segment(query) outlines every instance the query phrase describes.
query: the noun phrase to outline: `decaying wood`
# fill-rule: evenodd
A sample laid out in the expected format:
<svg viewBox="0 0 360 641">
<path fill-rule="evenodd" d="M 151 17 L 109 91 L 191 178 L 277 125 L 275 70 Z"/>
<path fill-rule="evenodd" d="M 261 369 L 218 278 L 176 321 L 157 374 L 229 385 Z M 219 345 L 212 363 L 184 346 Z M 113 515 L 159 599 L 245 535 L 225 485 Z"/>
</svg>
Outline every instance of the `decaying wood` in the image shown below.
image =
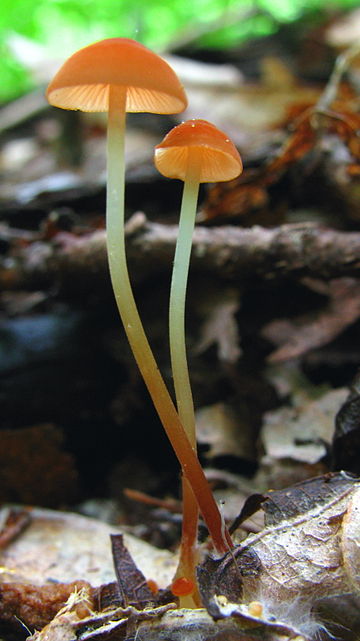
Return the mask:
<svg viewBox="0 0 360 641">
<path fill-rule="evenodd" d="M 228 280 L 234 280 L 257 276 L 272 279 L 283 277 L 301 278 L 308 276 L 327 279 L 341 276 L 358 275 L 360 271 L 360 232 L 344 232 L 320 227 L 312 223 L 284 225 L 270 229 L 257 226 L 250 228 L 227 226 L 213 228 L 197 227 L 194 234 L 192 257 L 192 269 L 220 276 Z M 94 290 L 97 278 L 103 280 L 107 270 L 105 231 L 97 231 L 80 237 L 68 234 L 59 234 L 52 243 L 42 241 L 34 242 L 24 249 L 18 249 L 16 260 L 10 267 L 3 265 L 0 270 L 0 282 L 4 288 L 26 287 L 45 287 L 56 283 L 62 287 L 80 285 L 87 290 Z M 165 225 L 148 221 L 144 215 L 138 213 L 128 222 L 127 249 L 130 268 L 134 281 L 139 281 L 171 268 L 178 229 L 175 225 Z"/>
</svg>

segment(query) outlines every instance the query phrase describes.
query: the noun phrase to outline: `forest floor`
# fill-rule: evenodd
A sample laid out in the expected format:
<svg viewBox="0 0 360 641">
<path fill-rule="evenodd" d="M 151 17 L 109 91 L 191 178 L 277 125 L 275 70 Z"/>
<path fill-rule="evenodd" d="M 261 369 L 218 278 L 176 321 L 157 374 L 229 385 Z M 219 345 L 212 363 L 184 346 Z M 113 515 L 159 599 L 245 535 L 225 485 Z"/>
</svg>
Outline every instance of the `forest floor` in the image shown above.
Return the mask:
<svg viewBox="0 0 360 641">
<path fill-rule="evenodd" d="M 240 545 L 247 535 L 262 563 L 277 566 L 271 581 L 261 580 L 257 593 L 264 611 L 276 611 L 281 624 L 262 616 L 238 610 L 236 628 L 220 596 L 234 597 L 226 569 L 204 565 L 201 577 L 205 609 L 193 613 L 192 626 L 199 638 L 240 639 L 320 638 L 359 639 L 360 629 L 358 610 L 359 576 L 358 491 L 360 428 L 359 364 L 360 360 L 360 181 L 359 49 L 352 45 L 350 25 L 360 27 L 359 12 L 330 20 L 281 28 L 278 34 L 226 51 L 204 51 L 192 44 L 168 57 L 188 93 L 189 107 L 181 116 L 129 115 L 127 136 L 126 239 L 130 274 L 143 323 L 167 384 L 172 387 L 167 334 L 169 288 L 182 187 L 179 181 L 166 180 L 154 169 L 153 150 L 170 128 L 184 118 L 206 118 L 228 134 L 241 153 L 245 169 L 240 177 L 228 183 L 202 186 L 190 268 L 186 324 L 189 366 L 195 405 L 199 454 L 207 476 L 228 525 L 238 519 L 235 539 Z M 108 616 L 92 614 L 96 603 L 110 605 L 98 587 L 114 580 L 108 533 L 125 533 L 126 545 L 146 578 L 154 579 L 165 594 L 172 577 L 181 524 L 178 465 L 159 423 L 124 336 L 110 286 L 105 242 L 106 120 L 103 115 L 62 112 L 46 105 L 42 88 L 0 109 L 0 287 L 0 417 L 1 583 L 0 626 L 4 640 L 22 639 L 50 622 L 76 587 L 91 590 L 90 602 L 80 596 L 62 611 L 86 620 L 86 626 L 61 629 L 60 638 L 81 638 L 110 633 Z M 178 619 L 152 631 L 148 611 L 139 608 L 130 626 L 118 624 L 117 637 L 130 638 L 141 624 L 143 638 L 182 638 Z M 268 559 L 262 547 L 265 510 L 266 526 L 296 537 L 295 552 L 273 532 L 264 547 L 286 549 L 283 559 Z M 295 574 L 307 577 L 289 589 L 287 608 L 275 610 L 283 595 L 274 588 L 281 568 L 289 586 Z M 169 611 L 169 598 L 153 601 L 152 618 L 177 617 L 181 610 Z M 322 553 L 325 576 L 341 573 L 333 584 L 307 568 L 317 565 Z M 246 519 L 238 518 L 249 496 L 263 497 Z M 308 548 L 308 537 L 329 541 L 323 550 Z M 320 520 L 338 525 L 324 534 Z M 206 528 L 201 524 L 200 538 L 206 540 Z M 52 641 L 54 630 L 43 635 Z M 326 618 L 330 626 L 315 623 Z"/>
</svg>

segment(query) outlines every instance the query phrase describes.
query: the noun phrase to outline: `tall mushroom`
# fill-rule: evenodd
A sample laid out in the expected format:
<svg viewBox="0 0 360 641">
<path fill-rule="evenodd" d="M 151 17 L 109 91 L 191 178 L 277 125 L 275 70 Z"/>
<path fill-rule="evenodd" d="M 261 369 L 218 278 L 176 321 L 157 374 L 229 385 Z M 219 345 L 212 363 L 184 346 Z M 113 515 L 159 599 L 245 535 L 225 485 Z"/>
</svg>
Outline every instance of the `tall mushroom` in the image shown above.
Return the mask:
<svg viewBox="0 0 360 641">
<path fill-rule="evenodd" d="M 99 111 L 108 112 L 108 136 L 107 157 L 108 167 L 107 190 L 107 244 L 111 278 L 117 304 L 131 348 L 165 430 L 197 500 L 215 546 L 219 552 L 226 552 L 232 541 L 223 528 L 221 516 L 196 455 L 183 428 L 173 403 L 159 371 L 148 342 L 135 303 L 128 273 L 125 250 L 124 221 L 124 143 L 126 111 L 133 112 L 176 113 L 182 111 L 187 103 L 184 91 L 176 75 L 166 62 L 136 41 L 120 38 L 100 41 L 80 50 L 68 59 L 57 73 L 47 89 L 46 95 L 50 104 L 61 108 L 94 112 Z"/>
<path fill-rule="evenodd" d="M 169 311 L 169 330 L 172 371 L 178 411 L 180 419 L 194 448 L 196 443 L 194 409 L 187 363 L 185 337 L 185 302 L 191 247 L 200 183 L 226 181 L 236 178 L 242 172 L 242 162 L 238 151 L 226 135 L 212 124 L 204 120 L 197 119 L 184 122 L 172 129 L 155 149 L 155 165 L 162 174 L 170 178 L 177 178 L 184 181 L 184 186 L 180 216 L 179 229 L 172 276 Z M 181 552 L 177 576 L 190 576 L 194 571 L 196 559 L 197 519 L 197 505 L 186 477 L 183 481 L 183 526 Z"/>
</svg>

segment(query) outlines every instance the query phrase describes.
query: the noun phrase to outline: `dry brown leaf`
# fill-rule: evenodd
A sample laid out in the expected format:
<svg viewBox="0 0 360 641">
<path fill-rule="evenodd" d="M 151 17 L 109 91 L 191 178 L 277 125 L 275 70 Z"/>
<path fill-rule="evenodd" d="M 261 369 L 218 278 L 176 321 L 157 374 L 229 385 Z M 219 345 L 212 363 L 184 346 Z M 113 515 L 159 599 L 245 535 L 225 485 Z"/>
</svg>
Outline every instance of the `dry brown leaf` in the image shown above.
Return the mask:
<svg viewBox="0 0 360 641">
<path fill-rule="evenodd" d="M 245 169 L 241 176 L 234 180 L 224 183 L 219 183 L 211 187 L 207 194 L 207 198 L 202 208 L 199 218 L 200 221 L 209 221 L 218 217 L 225 217 L 230 218 L 238 216 L 242 217 L 244 224 L 246 220 L 245 216 L 250 213 L 253 217 L 256 211 L 267 211 L 268 206 L 270 201 L 267 189 L 269 185 L 277 179 L 277 174 L 273 179 L 268 176 L 265 177 L 262 170 L 253 170 Z M 269 217 L 271 223 L 272 218 Z"/>
</svg>

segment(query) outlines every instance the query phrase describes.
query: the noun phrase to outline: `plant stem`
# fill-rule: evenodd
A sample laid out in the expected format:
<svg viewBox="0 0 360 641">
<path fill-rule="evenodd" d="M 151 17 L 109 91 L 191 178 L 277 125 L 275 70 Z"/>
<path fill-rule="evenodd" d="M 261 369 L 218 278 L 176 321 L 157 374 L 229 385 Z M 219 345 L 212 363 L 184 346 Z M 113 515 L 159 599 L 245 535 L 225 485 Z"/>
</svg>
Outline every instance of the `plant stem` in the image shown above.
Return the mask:
<svg viewBox="0 0 360 641">
<path fill-rule="evenodd" d="M 107 151 L 108 171 L 107 200 L 107 236 L 108 256 L 111 278 L 118 309 L 134 356 L 164 428 L 186 477 L 191 486 L 216 549 L 220 553 L 226 553 L 232 545 L 230 535 L 224 529 L 220 513 L 196 454 L 185 432 L 170 396 L 159 371 L 143 329 L 133 295 L 128 273 L 125 251 L 124 218 L 124 202 L 125 168 L 124 153 L 126 92 L 120 87 L 109 87 L 108 141 Z"/>
<path fill-rule="evenodd" d="M 169 310 L 169 333 L 172 371 L 178 415 L 193 448 L 196 449 L 196 437 L 194 407 L 187 361 L 185 334 L 185 308 L 186 294 L 193 234 L 198 197 L 200 168 L 196 154 L 189 149 L 189 166 L 185 180 L 180 214 L 178 234 L 172 275 Z M 198 510 L 196 499 L 187 480 L 183 474 L 182 481 L 182 495 L 183 513 L 180 555 L 176 576 L 188 576 L 196 586 L 195 571 L 197 560 Z M 190 597 L 180 598 L 181 605 L 188 606 L 191 599 L 196 603 L 198 595 L 194 594 Z"/>
</svg>

